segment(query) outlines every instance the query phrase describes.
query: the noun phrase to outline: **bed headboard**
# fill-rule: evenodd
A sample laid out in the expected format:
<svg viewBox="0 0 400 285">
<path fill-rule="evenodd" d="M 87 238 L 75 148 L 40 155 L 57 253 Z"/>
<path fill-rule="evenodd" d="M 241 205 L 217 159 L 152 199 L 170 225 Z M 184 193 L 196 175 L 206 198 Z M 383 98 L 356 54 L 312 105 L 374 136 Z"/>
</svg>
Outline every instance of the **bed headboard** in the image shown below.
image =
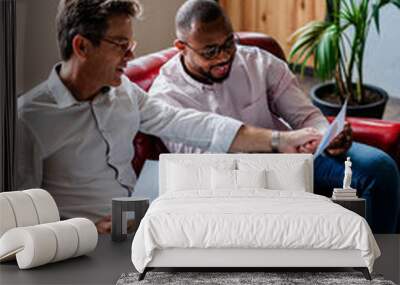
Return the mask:
<svg viewBox="0 0 400 285">
<path fill-rule="evenodd" d="M 304 191 L 313 193 L 313 156 L 310 154 L 168 154 L 160 154 L 159 173 L 159 194 L 162 195 L 167 191 L 168 175 L 168 169 L 171 163 L 179 164 L 209 166 L 222 161 L 226 163 L 231 161 L 236 169 L 241 169 L 242 167 L 251 167 L 255 165 L 261 165 L 266 169 L 281 170 L 281 176 L 287 181 L 294 181 L 299 180 L 299 176 L 303 179 Z M 287 171 L 287 167 L 296 171 Z"/>
</svg>

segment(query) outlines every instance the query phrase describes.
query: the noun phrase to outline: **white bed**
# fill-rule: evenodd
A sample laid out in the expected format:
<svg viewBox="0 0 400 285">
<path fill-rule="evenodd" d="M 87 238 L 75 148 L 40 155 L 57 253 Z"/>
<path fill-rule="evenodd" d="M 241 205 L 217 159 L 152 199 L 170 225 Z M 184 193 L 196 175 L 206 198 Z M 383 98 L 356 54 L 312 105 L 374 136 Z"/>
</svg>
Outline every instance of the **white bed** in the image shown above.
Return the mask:
<svg viewBox="0 0 400 285">
<path fill-rule="evenodd" d="M 332 202 L 328 198 L 313 194 L 313 159 L 311 155 L 254 154 L 163 154 L 160 158 L 160 197 L 153 202 L 142 221 L 132 243 L 132 262 L 143 278 L 147 270 L 157 267 L 295 267 L 348 267 L 361 268 L 367 279 L 372 271 L 374 260 L 381 254 L 367 223 L 362 217 Z"/>
</svg>

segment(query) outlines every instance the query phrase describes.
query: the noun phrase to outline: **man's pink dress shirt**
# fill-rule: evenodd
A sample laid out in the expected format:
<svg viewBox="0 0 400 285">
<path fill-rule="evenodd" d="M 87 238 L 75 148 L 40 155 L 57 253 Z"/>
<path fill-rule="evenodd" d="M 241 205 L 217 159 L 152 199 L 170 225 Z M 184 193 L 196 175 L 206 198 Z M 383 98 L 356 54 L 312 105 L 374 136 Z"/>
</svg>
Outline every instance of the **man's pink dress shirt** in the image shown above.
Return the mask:
<svg viewBox="0 0 400 285">
<path fill-rule="evenodd" d="M 286 63 L 269 53 L 256 47 L 238 46 L 229 77 L 221 83 L 216 83 L 209 85 L 201 83 L 186 73 L 181 61 L 181 54 L 178 54 L 165 64 L 161 69 L 149 92 L 151 96 L 162 100 L 174 106 L 185 108 L 192 108 L 197 110 L 216 113 L 234 118 L 254 126 L 279 130 L 298 129 L 311 126 L 323 130 L 328 126 L 328 122 L 318 109 L 312 105 L 309 99 L 300 88 L 296 78 L 289 69 Z M 164 141 L 171 152 L 203 152 L 203 150 L 190 147 L 175 141 Z"/>
</svg>

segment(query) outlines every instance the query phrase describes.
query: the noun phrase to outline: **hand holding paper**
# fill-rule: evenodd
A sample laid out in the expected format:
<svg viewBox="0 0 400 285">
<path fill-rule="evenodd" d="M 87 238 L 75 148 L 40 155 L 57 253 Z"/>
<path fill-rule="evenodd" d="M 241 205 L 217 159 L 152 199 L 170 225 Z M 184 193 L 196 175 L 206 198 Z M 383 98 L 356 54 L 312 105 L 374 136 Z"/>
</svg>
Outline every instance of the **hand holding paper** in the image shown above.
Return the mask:
<svg viewBox="0 0 400 285">
<path fill-rule="evenodd" d="M 346 122 L 345 123 L 344 128 L 342 132 L 337 136 L 336 136 L 325 150 L 325 154 L 326 153 L 332 156 L 336 156 L 344 154 L 348 151 L 352 144 L 352 131 L 350 123 Z"/>
<path fill-rule="evenodd" d="M 347 104 L 347 99 L 346 101 L 343 105 L 340 111 L 333 122 L 330 125 L 326 131 L 314 155 L 314 158 L 318 157 L 329 145 L 336 136 L 340 134 L 343 130 L 344 129 L 346 112 Z"/>
</svg>

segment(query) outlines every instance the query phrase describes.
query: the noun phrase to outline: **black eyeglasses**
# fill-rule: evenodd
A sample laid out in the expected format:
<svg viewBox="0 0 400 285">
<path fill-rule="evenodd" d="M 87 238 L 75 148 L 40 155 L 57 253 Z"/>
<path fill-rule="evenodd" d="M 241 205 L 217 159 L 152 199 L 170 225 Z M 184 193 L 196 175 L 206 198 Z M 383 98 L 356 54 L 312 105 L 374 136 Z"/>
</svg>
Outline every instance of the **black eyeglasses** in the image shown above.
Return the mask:
<svg viewBox="0 0 400 285">
<path fill-rule="evenodd" d="M 221 45 L 219 45 L 209 46 L 205 48 L 201 49 L 196 49 L 191 46 L 187 42 L 183 42 L 183 45 L 184 44 L 196 53 L 202 57 L 207 60 L 212 60 L 216 58 L 222 51 L 229 53 L 233 52 L 236 48 L 236 46 L 239 42 L 238 38 L 234 35 L 232 35 Z"/>
<path fill-rule="evenodd" d="M 122 53 L 122 54 L 126 54 L 129 51 L 133 52 L 137 45 L 137 42 L 135 41 L 129 41 L 122 43 L 118 42 L 108 38 L 103 38 L 102 41 L 104 41 L 108 43 L 112 44 L 118 47 Z"/>
</svg>

